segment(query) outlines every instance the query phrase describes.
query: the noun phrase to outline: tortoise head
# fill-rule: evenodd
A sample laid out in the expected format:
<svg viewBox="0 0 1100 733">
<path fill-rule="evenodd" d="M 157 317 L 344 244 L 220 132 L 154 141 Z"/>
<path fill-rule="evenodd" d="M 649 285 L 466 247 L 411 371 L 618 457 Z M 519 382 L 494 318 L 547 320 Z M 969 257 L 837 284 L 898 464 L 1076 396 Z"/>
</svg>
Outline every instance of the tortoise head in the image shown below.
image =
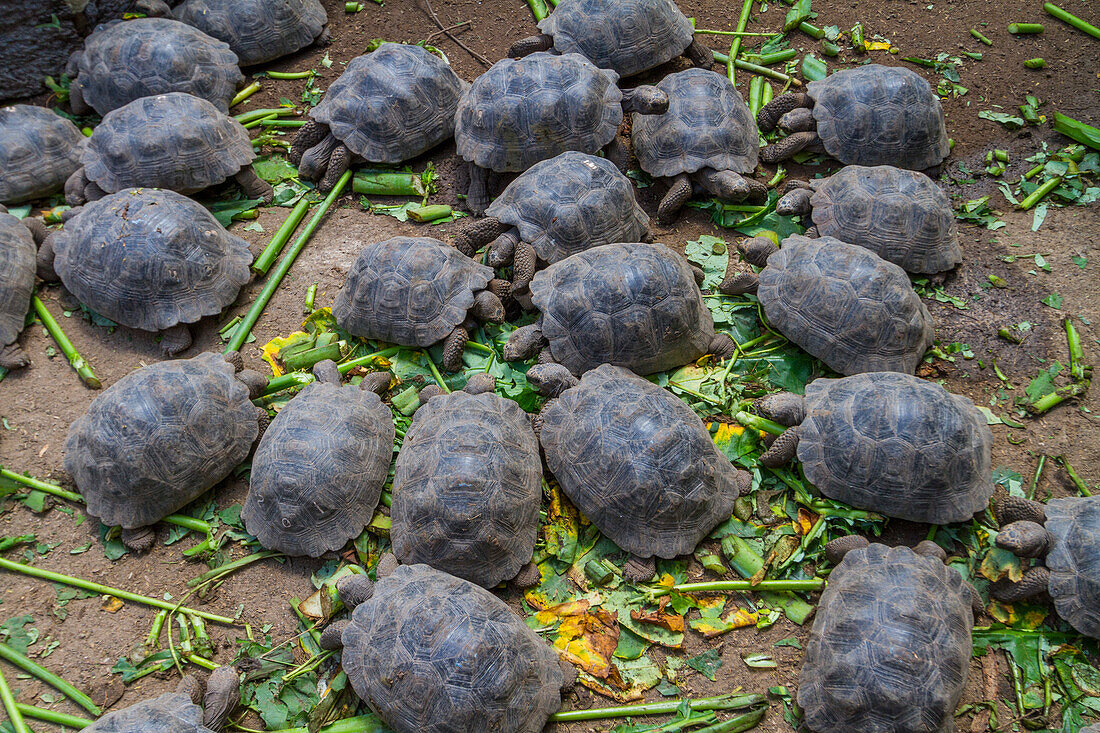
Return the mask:
<svg viewBox="0 0 1100 733">
<path fill-rule="evenodd" d="M 997 534 L 995 542 L 997 546 L 1010 552 L 1020 557 L 1031 558 L 1037 558 L 1045 556 L 1053 547 L 1054 539 L 1053 535 L 1040 524 L 1027 520 L 1013 522 L 1003 527 Z"/>
</svg>

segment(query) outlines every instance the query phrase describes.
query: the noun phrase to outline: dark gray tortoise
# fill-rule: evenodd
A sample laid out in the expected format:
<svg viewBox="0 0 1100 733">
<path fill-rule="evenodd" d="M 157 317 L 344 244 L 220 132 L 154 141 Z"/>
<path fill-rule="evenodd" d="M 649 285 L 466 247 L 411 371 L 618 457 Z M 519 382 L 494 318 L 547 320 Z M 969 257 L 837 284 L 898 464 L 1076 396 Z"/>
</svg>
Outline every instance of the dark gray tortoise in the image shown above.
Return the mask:
<svg viewBox="0 0 1100 733">
<path fill-rule="evenodd" d="M 762 108 L 758 115 L 759 128 L 766 132 L 778 127 L 791 134 L 760 152 L 763 162 L 772 163 L 789 158 L 804 149 L 823 152 L 847 165 L 892 165 L 913 170 L 922 170 L 938 166 L 949 153 L 948 137 L 939 98 L 923 78 L 910 69 L 870 64 L 839 71 L 822 80 L 809 82 L 804 93 L 783 94 Z"/>
<path fill-rule="evenodd" d="M 828 497 L 864 509 L 912 521 L 941 524 L 965 521 L 986 508 L 993 491 L 991 472 L 992 434 L 985 418 L 968 398 L 950 393 L 935 383 L 897 372 L 874 372 L 837 379 L 817 379 L 807 385 L 805 398 L 789 393 L 772 394 L 756 403 L 759 413 L 790 427 L 760 458 L 761 465 L 776 468 L 797 456 L 809 481 Z"/>
<path fill-rule="evenodd" d="M 304 179 L 318 181 L 319 190 L 329 191 L 349 166 L 360 162 L 396 164 L 418 156 L 451 137 L 454 132 L 454 115 L 465 84 L 444 60 L 421 46 L 383 42 L 376 50 L 351 60 L 342 75 L 331 85 L 321 102 L 309 112 L 311 118 L 296 135 L 289 156 Z"/>
<path fill-rule="evenodd" d="M 510 183 L 485 211 L 486 218 L 473 221 L 456 234 L 454 245 L 470 257 L 485 244 L 492 243 L 487 263 L 495 268 L 513 265 L 512 285 L 514 292 L 526 289 L 539 264 L 552 264 L 579 252 L 601 245 L 619 242 L 651 241 L 648 216 L 636 201 L 631 181 L 609 160 L 579 152 L 571 151 L 537 163 Z"/>
<path fill-rule="evenodd" d="M 530 284 L 532 302 L 541 312 L 538 322 L 515 330 L 502 351 L 507 361 L 527 360 L 538 355 L 540 360 L 560 363 L 576 376 L 605 363 L 623 366 L 643 375 L 678 367 L 711 352 L 724 359 L 734 353 L 735 345 L 728 335 L 715 333 L 713 320 L 698 288 L 699 274 L 683 257 L 663 244 L 623 243 L 600 246 L 575 254 L 538 272 Z"/>
<path fill-rule="evenodd" d="M 122 541 L 133 550 L 147 550 L 155 540 L 152 524 L 182 508 L 223 479 L 246 458 L 267 420 L 267 412 L 251 403 L 265 388 L 268 380 L 258 372 L 243 370 L 243 363 L 237 351 L 223 355 L 207 352 L 191 359 L 164 362 L 146 366 L 126 376 L 93 400 L 86 413 L 71 424 L 65 446 L 65 466 L 87 503 L 87 512 L 109 526 L 122 525 Z"/>
<path fill-rule="evenodd" d="M 504 319 L 504 308 L 499 295 L 508 292 L 508 281 L 493 280 L 493 269 L 474 262 L 456 249 L 432 238 L 403 236 L 364 246 L 335 299 L 332 312 L 341 328 L 356 336 L 407 346 L 428 347 L 443 341 L 443 366 L 450 372 L 461 368 L 463 350 L 468 337 L 468 329 L 481 320 L 500 324 Z"/>
<path fill-rule="evenodd" d="M 1040 558 L 1044 563 L 1027 570 L 1020 582 L 999 581 L 992 588 L 993 597 L 1004 602 L 1013 603 L 1047 590 L 1060 616 L 1082 634 L 1100 639 L 1100 497 L 1052 499 L 1047 505 L 1014 497 L 1007 497 L 997 503 L 997 516 L 1002 528 L 994 540 L 998 546 L 1024 558 Z"/>
<path fill-rule="evenodd" d="M 444 395 L 437 387 L 428 387 L 420 393 L 421 404 L 405 436 L 395 469 L 391 512 L 392 526 L 390 535 L 395 555 L 404 564 L 424 563 L 489 589 L 520 574 L 516 584 L 522 587 L 534 585 L 541 578 L 536 567 L 530 563 L 537 535 L 542 491 L 542 466 L 538 442 L 527 414 L 514 402 L 494 394 L 495 379 L 486 374 L 477 374 L 463 391 Z"/>
<path fill-rule="evenodd" d="M 205 207 L 175 192 L 157 189 L 125 189 L 73 210 L 62 229 L 51 234 L 38 252 L 38 275 L 49 282 L 59 280 L 79 301 L 97 313 L 128 328 L 161 333 L 161 350 L 170 357 L 184 351 L 193 343 L 189 325 L 220 312 L 235 300 L 242 286 L 249 281 L 252 256 L 247 242 L 225 230 Z"/>
<path fill-rule="evenodd" d="M 73 207 L 128 188 L 159 188 L 190 194 L 234 178 L 249 198 L 259 198 L 270 204 L 273 197 L 272 186 L 257 176 L 250 164 L 256 156 L 247 131 L 242 125 L 207 101 L 186 93 L 176 92 L 137 99 L 106 114 L 87 142 L 82 158 L 83 166 L 75 171 L 65 184 L 66 200 Z"/>
<path fill-rule="evenodd" d="M 459 155 L 470 163 L 470 185 L 467 195 L 467 207 L 477 215 L 484 213 L 490 201 L 487 186 L 488 172 L 523 172 L 538 162 L 571 150 L 594 154 L 615 141 L 625 112 L 659 114 L 668 108 L 667 96 L 653 86 L 643 86 L 624 91 L 617 86 L 618 73 L 598 68 L 581 55 L 573 53 L 558 55 L 539 52 L 521 59 L 505 59 L 498 62 L 475 80 L 459 102 L 454 133 Z M 623 151 L 615 150 L 614 155 L 621 160 Z"/>
<path fill-rule="evenodd" d="M 237 87 L 245 79 L 239 70 L 237 57 L 226 44 L 185 23 L 165 18 L 142 18 L 128 21 L 114 21 L 98 28 L 87 39 L 83 48 L 70 59 L 67 73 L 73 80 L 70 87 L 70 105 L 76 114 L 87 114 L 92 108 L 102 116 L 139 98 L 172 92 L 184 92 L 208 101 L 225 113 Z"/>
<path fill-rule="evenodd" d="M 387 478 L 393 454 L 395 432 L 391 413 L 378 396 L 389 390 L 389 372 L 376 372 L 365 377 L 359 387 L 341 386 L 341 376 L 334 361 L 320 361 L 312 370 L 318 380 L 307 386 L 282 409 L 265 432 L 254 453 L 248 495 L 240 515 L 248 531 L 257 537 L 263 547 L 295 556 L 317 557 L 343 547 L 350 540 L 358 537 L 371 520 Z"/>
<path fill-rule="evenodd" d="M 670 223 L 695 190 L 735 202 L 754 196 L 766 195 L 766 186 L 750 178 L 758 163 L 758 132 L 749 108 L 728 77 L 703 69 L 691 69 L 664 77 L 656 86 L 669 96 L 669 108 L 665 114 L 648 116 L 634 115 L 632 137 L 634 150 L 641 168 L 652 176 L 666 180 L 670 187 L 658 206 L 658 218 L 663 223 Z"/>
<path fill-rule="evenodd" d="M 508 50 L 508 57 L 522 57 L 534 52 L 554 50 L 559 53 L 577 53 L 587 58 L 600 68 L 610 69 L 624 77 L 652 69 L 684 54 L 697 67 L 708 68 L 714 64 L 711 51 L 694 39 L 694 27 L 672 0 L 562 0 L 548 17 L 537 23 L 541 34 L 517 41 Z"/>
<path fill-rule="evenodd" d="M 397 566 L 388 555 L 379 564 L 377 583 L 373 583 L 364 575 L 347 576 L 337 584 L 342 602 L 353 609 L 351 619 L 330 624 L 321 638 L 322 648 L 342 648 L 342 665 L 357 695 L 369 705 L 395 733 L 466 733 L 477 730 L 498 733 L 538 733 L 561 704 L 560 693 L 575 677 L 575 672 L 501 600 L 482 587 L 422 564 Z"/>
<path fill-rule="evenodd" d="M 867 249 L 829 237 L 811 238 L 794 234 L 783 241 L 781 250 L 767 238 L 759 237 L 737 245 L 748 263 L 765 268 L 757 275 L 729 273 L 719 289 L 728 294 L 756 292 L 771 326 L 835 371 L 845 375 L 876 371 L 914 372 L 934 339 L 932 318 L 903 270 Z"/>
<path fill-rule="evenodd" d="M 32 295 L 34 291 L 37 247 L 46 237 L 46 229 L 42 223 L 35 219 L 20 220 L 9 214 L 4 206 L 0 204 L 0 368 L 11 370 L 28 366 L 30 359 L 17 343 L 17 338 L 23 330 Z"/>
<path fill-rule="evenodd" d="M 12 204 L 48 196 L 58 191 L 73 171 L 80 166 L 81 153 L 85 138 L 72 122 L 46 108 L 28 105 L 15 105 L 0 108 L 0 203 Z"/>
<path fill-rule="evenodd" d="M 604 365 L 585 373 L 580 381 L 560 365 L 542 364 L 531 367 L 527 378 L 545 394 L 558 396 L 544 406 L 539 416 L 540 440 L 548 466 L 569 499 L 609 538 L 632 556 L 625 569 L 626 576 L 633 581 L 649 580 L 654 574 L 654 556 L 668 559 L 693 552 L 700 541 L 720 523 L 728 519 L 738 496 L 750 486 L 749 474 L 735 468 L 717 448 L 698 416 L 684 403 L 669 392 L 621 367 Z"/>
<path fill-rule="evenodd" d="M 181 679 L 175 692 L 166 693 L 152 699 L 142 701 L 123 709 L 107 713 L 83 730 L 92 733 L 148 733 L 153 730 L 159 733 L 219 733 L 239 702 L 240 674 L 231 666 L 220 666 L 211 673 L 204 695 L 202 684 L 193 676 L 187 675 Z"/>
<path fill-rule="evenodd" d="M 826 552 L 834 562 L 838 562 L 820 599 L 801 671 L 797 699 L 805 714 L 805 725 L 816 733 L 951 733 L 954 729 L 954 712 L 966 685 L 971 654 L 974 613 L 982 608 L 980 596 L 954 569 L 945 565 L 946 553 L 932 542 L 924 541 L 915 550 L 868 543 L 863 537 L 849 536 L 830 542 Z"/>
</svg>

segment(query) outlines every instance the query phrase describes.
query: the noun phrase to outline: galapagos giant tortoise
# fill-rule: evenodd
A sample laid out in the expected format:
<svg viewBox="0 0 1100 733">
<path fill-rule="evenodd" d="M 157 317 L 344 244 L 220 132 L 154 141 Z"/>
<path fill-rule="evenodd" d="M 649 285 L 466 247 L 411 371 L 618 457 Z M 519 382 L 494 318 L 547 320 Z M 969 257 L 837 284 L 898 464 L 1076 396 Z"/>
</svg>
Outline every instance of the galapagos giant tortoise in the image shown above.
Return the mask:
<svg viewBox="0 0 1100 733">
<path fill-rule="evenodd" d="M 23 330 L 35 285 L 35 262 L 37 246 L 45 237 L 46 231 L 41 222 L 35 219 L 20 220 L 9 214 L 4 206 L 0 204 L 0 369 L 13 369 L 22 368 L 30 363 L 29 358 L 17 343 L 17 338 Z"/>
<path fill-rule="evenodd" d="M 170 13 L 175 19 L 193 26 L 214 38 L 226 42 L 238 57 L 241 67 L 265 63 L 296 52 L 318 41 L 327 42 L 327 14 L 319 0 L 186 0 L 172 11 L 165 6 L 160 9 L 161 15 Z"/>
<path fill-rule="evenodd" d="M 65 181 L 80 165 L 81 152 L 86 140 L 78 128 L 70 121 L 46 108 L 28 105 L 0 106 L 0 203 L 12 204 L 52 195 L 61 188 Z"/>
<path fill-rule="evenodd" d="M 92 733 L 146 733 L 153 731 L 160 733 L 218 733 L 239 701 L 240 677 L 234 667 L 223 665 L 214 670 L 209 679 L 204 694 L 202 685 L 191 675 L 183 676 L 174 692 L 164 694 L 106 714 L 82 730 Z"/>
</svg>

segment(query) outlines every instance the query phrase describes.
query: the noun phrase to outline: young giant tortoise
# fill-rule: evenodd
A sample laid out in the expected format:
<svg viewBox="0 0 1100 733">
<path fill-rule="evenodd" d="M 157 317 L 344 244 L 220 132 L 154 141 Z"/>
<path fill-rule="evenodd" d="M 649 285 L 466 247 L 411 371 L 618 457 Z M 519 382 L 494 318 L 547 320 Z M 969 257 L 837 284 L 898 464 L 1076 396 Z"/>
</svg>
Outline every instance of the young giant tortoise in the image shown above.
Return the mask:
<svg viewBox="0 0 1100 733">
<path fill-rule="evenodd" d="M 254 453 L 248 493 L 241 515 L 247 530 L 258 538 L 263 547 L 295 556 L 318 557 L 328 551 L 335 551 L 360 535 L 373 516 L 390 469 L 395 432 L 391 413 L 378 397 L 390 387 L 389 372 L 377 372 L 367 376 L 358 387 L 341 387 L 341 374 L 332 360 L 318 362 L 313 371 L 318 380 L 307 386 L 282 409 L 265 432 Z"/>
<path fill-rule="evenodd" d="M 205 207 L 175 192 L 156 189 L 125 189 L 74 210 L 62 229 L 49 235 L 38 253 L 38 275 L 48 281 L 60 280 L 77 299 L 97 313 L 121 325 L 142 331 L 161 332 L 160 348 L 168 357 L 183 352 L 193 343 L 188 325 L 220 312 L 236 299 L 241 287 L 249 281 L 252 256 L 247 242 L 225 230 Z"/>
<path fill-rule="evenodd" d="M 294 139 L 289 157 L 299 168 L 300 177 L 317 181 L 320 191 L 329 191 L 350 165 L 362 161 L 395 165 L 420 155 L 454 135 L 455 112 L 465 85 L 446 62 L 420 46 L 384 42 L 374 51 L 353 59 L 341 75 L 331 86 L 320 103 L 310 111 L 311 120 L 302 127 Z"/>
<path fill-rule="evenodd" d="M 885 165 L 873 167 L 849 165 L 827 178 L 802 182 L 794 181 L 776 205 L 776 212 L 781 215 L 810 215 L 814 224 L 805 234 L 812 237 L 827 236 L 864 247 L 911 273 L 920 274 L 936 274 L 954 269 L 962 260 L 956 219 L 949 198 L 931 179 L 921 173 Z"/>
<path fill-rule="evenodd" d="M 764 416 L 790 426 L 759 459 L 762 465 L 776 468 L 797 456 L 809 481 L 828 497 L 864 509 L 912 521 L 941 524 L 965 521 L 986 508 L 993 491 L 991 476 L 992 434 L 985 418 L 968 398 L 950 393 L 937 384 L 904 373 L 874 372 L 837 379 L 816 379 L 806 386 L 805 398 L 789 393 L 773 394 L 759 401 L 756 407 Z"/>
<path fill-rule="evenodd" d="M 211 673 L 204 695 L 202 684 L 191 675 L 183 676 L 174 692 L 164 694 L 106 714 L 82 730 L 91 733 L 148 733 L 153 730 L 159 733 L 219 733 L 239 701 L 240 676 L 233 666 L 220 666 Z"/>
<path fill-rule="evenodd" d="M 758 275 L 730 274 L 719 288 L 727 294 L 756 293 L 770 323 L 787 338 L 843 375 L 877 371 L 914 372 L 934 338 L 932 318 L 902 268 L 884 260 L 870 250 L 829 237 L 812 238 L 794 234 L 783 241 L 781 250 L 766 238 L 759 237 L 737 246 L 748 263 L 764 268 Z"/>
<path fill-rule="evenodd" d="M 243 370 L 243 362 L 237 351 L 224 355 L 207 352 L 191 359 L 157 363 L 130 373 L 93 400 L 86 413 L 71 424 L 65 445 L 65 466 L 86 501 L 88 513 L 109 525 L 122 525 L 122 541 L 133 550 L 149 549 L 155 538 L 151 525 L 183 507 L 223 479 L 246 458 L 267 420 L 267 412 L 251 403 L 265 388 L 268 380 L 257 372 Z"/>
<path fill-rule="evenodd" d="M 634 150 L 641 168 L 652 176 L 668 180 L 669 188 L 658 207 L 658 218 L 663 223 L 671 222 L 696 189 L 733 202 L 767 194 L 764 184 L 749 178 L 758 164 L 758 134 L 751 112 L 731 81 L 725 76 L 703 69 L 690 69 L 666 77 L 656 86 L 669 97 L 669 110 L 662 115 L 634 116 L 632 134 Z"/>
<path fill-rule="evenodd" d="M 492 242 L 487 264 L 495 268 L 513 265 L 512 289 L 517 292 L 526 289 L 539 263 L 553 264 L 571 255 L 601 245 L 622 242 L 651 241 L 648 216 L 635 200 L 633 183 L 609 160 L 578 152 L 570 151 L 536 164 L 512 181 L 485 211 L 486 218 L 471 222 L 455 236 L 455 246 L 471 257 L 481 246 Z"/>
<path fill-rule="evenodd" d="M 1060 616 L 1082 634 L 1100 639 L 1100 497 L 1052 499 L 1047 505 L 1014 497 L 1007 497 L 997 503 L 997 515 L 1002 528 L 994 540 L 998 546 L 1024 558 L 1043 558 L 1043 565 L 1030 568 L 1018 583 L 1000 581 L 992 587 L 992 594 L 1000 601 L 1013 603 L 1047 590 Z"/>
<path fill-rule="evenodd" d="M 273 197 L 272 186 L 258 177 L 250 163 L 257 157 L 246 129 L 206 100 L 184 93 L 176 92 L 137 99 L 106 114 L 87 142 L 82 158 L 83 166 L 74 172 L 65 185 L 67 203 L 74 207 L 130 187 L 160 188 L 188 194 L 219 184 L 231 177 L 239 183 L 248 198 L 259 198 L 270 204 Z"/>
<path fill-rule="evenodd" d="M 549 16 L 537 23 L 541 34 L 517 41 L 509 48 L 507 56 L 515 58 L 536 52 L 553 50 L 559 53 L 577 53 L 587 58 L 600 68 L 610 69 L 624 77 L 652 69 L 683 54 L 696 66 L 709 69 L 714 63 L 711 51 L 694 39 L 694 27 L 672 0 L 562 0 Z"/>
<path fill-rule="evenodd" d="M 16 341 L 24 327 L 34 288 L 37 245 L 45 238 L 46 230 L 40 221 L 33 219 L 20 220 L 9 214 L 4 206 L 0 204 L 0 368 L 10 370 L 25 367 L 30 363 L 29 358 Z"/>
<path fill-rule="evenodd" d="M 791 134 L 760 152 L 763 162 L 772 163 L 789 158 L 804 149 L 821 151 L 847 165 L 892 165 L 913 170 L 923 170 L 939 165 L 949 153 L 949 143 L 939 98 L 924 79 L 910 69 L 869 64 L 857 68 L 841 70 L 821 80 L 809 82 L 804 93 L 790 93 L 779 96 L 763 107 L 757 116 L 761 131 L 769 131 L 778 126 Z"/>
<path fill-rule="evenodd" d="M 406 346 L 427 347 L 443 341 L 443 366 L 449 371 L 458 371 L 469 328 L 478 321 L 503 322 L 504 308 L 498 294 L 508 292 L 508 282 L 493 279 L 493 269 L 474 262 L 456 249 L 432 238 L 401 236 L 365 246 L 354 263 L 345 284 L 336 296 L 332 311 L 340 327 L 357 336 Z"/>
<path fill-rule="evenodd" d="M 572 502 L 610 539 L 633 556 L 624 571 L 630 580 L 649 580 L 654 572 L 653 557 L 670 558 L 693 552 L 700 541 L 719 523 L 729 518 L 738 495 L 750 486 L 749 474 L 735 468 L 718 449 L 697 415 L 676 396 L 628 370 L 607 364 L 585 373 L 580 381 L 560 365 L 541 364 L 531 367 L 527 378 L 545 394 L 558 396 L 543 407 L 539 417 L 541 443 L 548 467 Z"/>
<path fill-rule="evenodd" d="M 80 164 L 81 152 L 85 138 L 72 122 L 46 108 L 27 105 L 0 106 L 0 203 L 14 204 L 51 195 L 60 189 L 65 181 Z"/>
<path fill-rule="evenodd" d="M 530 285 L 532 302 L 542 312 L 538 322 L 515 330 L 504 347 L 503 356 L 507 361 L 527 360 L 542 352 L 540 360 L 560 363 L 577 376 L 604 363 L 623 366 L 643 375 L 678 367 L 711 352 L 723 358 L 733 355 L 736 347 L 728 335 L 715 333 L 712 317 L 704 302 L 697 283 L 697 275 L 689 263 L 675 251 L 662 244 L 624 243 L 600 246 L 575 254 L 536 274 Z"/>
<path fill-rule="evenodd" d="M 575 678 L 575 672 L 501 600 L 480 586 L 422 564 L 393 568 L 389 555 L 380 562 L 376 584 L 360 574 L 342 579 L 337 585 L 343 604 L 353 609 L 351 619 L 330 624 L 320 640 L 324 649 L 342 648 L 342 665 L 356 693 L 397 733 L 463 733 L 467 731 L 492 731 L 496 733 L 539 733 L 560 705 L 561 690 Z"/>
</svg>

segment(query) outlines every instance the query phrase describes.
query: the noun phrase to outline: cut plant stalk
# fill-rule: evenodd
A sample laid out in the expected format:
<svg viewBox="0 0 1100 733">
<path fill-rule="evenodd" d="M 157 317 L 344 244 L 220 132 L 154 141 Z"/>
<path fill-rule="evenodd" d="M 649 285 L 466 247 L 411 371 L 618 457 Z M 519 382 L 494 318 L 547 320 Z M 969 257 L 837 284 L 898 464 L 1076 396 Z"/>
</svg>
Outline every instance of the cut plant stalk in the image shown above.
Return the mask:
<svg viewBox="0 0 1100 733">
<path fill-rule="evenodd" d="M 36 541 L 36 536 L 32 534 L 28 535 L 25 535 L 13 537 L 6 537 L 0 540 L 0 553 L 20 544 L 30 543 Z"/>
<path fill-rule="evenodd" d="M 266 121 L 274 121 L 278 116 L 273 113 L 271 114 L 243 124 L 242 126 L 246 129 L 252 129 L 259 126 Z"/>
<path fill-rule="evenodd" d="M 748 103 L 753 119 L 756 118 L 762 106 L 763 87 L 767 83 L 763 77 L 757 76 L 753 76 L 750 82 Z"/>
<path fill-rule="evenodd" d="M 80 378 L 83 383 L 90 389 L 101 389 L 101 384 L 88 364 L 71 343 L 57 322 L 49 312 L 42 301 L 37 295 L 32 295 L 32 304 L 36 314 Z"/>
<path fill-rule="evenodd" d="M 1057 6 L 1049 2 L 1044 4 L 1044 9 L 1047 13 L 1060 20 L 1100 40 L 1100 29 L 1077 17 Z"/>
<path fill-rule="evenodd" d="M 366 195 L 423 197 L 428 193 L 423 183 L 422 174 L 406 172 L 373 171 L 375 172 L 360 172 L 355 175 L 352 181 L 352 188 L 354 192 Z"/>
<path fill-rule="evenodd" d="M 798 25 L 798 29 L 817 40 L 821 40 L 825 38 L 825 31 L 807 22 L 803 21 Z"/>
<path fill-rule="evenodd" d="M 1028 411 L 1036 415 L 1045 413 L 1054 407 L 1069 399 L 1086 394 L 1089 384 L 1088 380 L 1061 387 L 1031 403 L 1026 406 Z"/>
<path fill-rule="evenodd" d="M 703 728 L 697 729 L 696 733 L 738 733 L 749 730 L 757 726 L 768 709 L 768 705 L 763 705 L 754 710 L 742 714 L 723 722 L 717 723 Z"/>
<path fill-rule="evenodd" d="M 261 126 L 266 127 L 291 128 L 299 128 L 305 125 L 307 121 L 301 120 L 288 120 L 274 119 L 265 117 L 261 121 Z"/>
<path fill-rule="evenodd" d="M 1010 23 L 1008 26 L 1008 32 L 1015 35 L 1038 34 L 1044 31 L 1043 25 L 1038 23 Z"/>
<path fill-rule="evenodd" d="M 20 653 L 6 644 L 0 642 L 0 658 L 22 669 L 61 692 L 93 715 L 98 716 L 102 714 L 102 710 L 86 695 L 70 683 Z"/>
<path fill-rule="evenodd" d="M 1046 67 L 1046 61 L 1042 58 L 1031 58 L 1033 59 L 1028 59 L 1023 62 L 1026 68 L 1035 69 L 1042 69 Z"/>
<path fill-rule="evenodd" d="M 856 23 L 851 30 L 850 35 L 853 50 L 858 54 L 863 54 L 867 52 L 864 36 L 863 28 L 861 23 Z"/>
<path fill-rule="evenodd" d="M 239 91 L 232 99 L 229 105 L 230 109 L 243 102 L 262 88 L 260 82 L 253 82 Z"/>
<path fill-rule="evenodd" d="M 1081 495 L 1085 497 L 1090 497 L 1093 495 L 1085 481 L 1080 478 L 1063 454 L 1056 457 L 1056 461 L 1060 463 L 1065 470 L 1067 474 L 1078 490 Z"/>
<path fill-rule="evenodd" d="M 345 2 L 345 13 L 356 13 L 361 11 L 364 7 L 362 3 L 358 2 Z"/>
<path fill-rule="evenodd" d="M 765 418 L 742 411 L 738 411 L 734 417 L 742 426 L 769 433 L 777 436 L 783 434 L 787 429 L 785 426 Z"/>
<path fill-rule="evenodd" d="M 16 703 L 17 708 L 25 717 L 52 723 L 64 727 L 82 729 L 91 725 L 93 721 L 80 717 L 56 711 L 39 708 L 21 703 Z"/>
<path fill-rule="evenodd" d="M 283 556 L 282 552 L 264 550 L 225 564 L 204 573 L 188 581 L 187 586 L 193 588 L 200 585 L 220 579 L 244 567 L 264 559 Z"/>
<path fill-rule="evenodd" d="M 294 107 L 281 107 L 279 108 L 270 108 L 253 110 L 236 115 L 234 119 L 243 124 L 259 119 L 268 117 L 269 115 L 274 114 L 278 117 L 294 116 L 299 113 Z"/>
<path fill-rule="evenodd" d="M 54 495 L 67 500 L 81 503 L 85 502 L 83 498 L 80 494 L 66 490 L 54 484 L 46 482 L 36 478 L 18 474 L 6 469 L 0 464 L 0 477 L 19 483 L 33 489 Z"/>
<path fill-rule="evenodd" d="M 687 699 L 678 699 L 660 702 L 566 711 L 553 714 L 547 719 L 552 722 L 563 723 L 639 716 L 673 714 L 685 703 L 690 711 L 734 710 L 766 703 L 766 696 L 752 692 L 751 694 L 727 695 L 707 698 Z"/>
<path fill-rule="evenodd" d="M 312 374 L 304 373 L 293 373 L 271 378 L 262 396 L 268 396 L 296 386 L 306 386 L 314 381 Z M 361 366 L 366 366 L 376 359 L 389 357 L 398 353 L 403 347 L 391 347 L 386 349 L 349 360 L 337 366 L 341 374 L 346 374 L 356 367 Z"/>
<path fill-rule="evenodd" d="M 656 597 L 666 595 L 672 590 L 683 593 L 720 592 L 786 591 L 793 592 L 808 592 L 822 590 L 825 585 L 825 579 L 821 578 L 795 580 L 763 580 L 755 583 L 751 580 L 716 581 L 682 584 L 669 587 L 655 588 L 647 594 Z"/>
<path fill-rule="evenodd" d="M 742 43 L 742 36 L 735 36 L 731 45 L 728 56 L 725 60 L 727 75 L 731 82 L 735 82 L 735 70 Z M 743 6 L 735 30 L 740 33 L 745 31 L 750 17 L 753 0 L 744 0 Z M 716 60 L 722 61 L 715 56 Z"/>
<path fill-rule="evenodd" d="M 1029 210 L 1041 201 L 1043 198 L 1060 185 L 1063 180 L 1061 176 L 1056 176 L 1046 181 L 1024 199 L 1017 204 L 1016 208 L 1022 210 Z"/>
<path fill-rule="evenodd" d="M 1086 371 L 1087 367 L 1083 363 L 1083 351 L 1080 336 L 1073 324 L 1068 316 L 1064 321 L 1064 327 L 1067 338 L 1067 344 L 1069 355 L 1071 377 L 1078 381 L 1086 378 Z"/>
<path fill-rule="evenodd" d="M 1030 500 L 1034 500 L 1038 485 L 1040 479 L 1044 468 L 1047 456 L 1044 454 L 1040 456 L 1035 473 L 1030 483 L 1027 498 Z"/>
<path fill-rule="evenodd" d="M 288 72 L 266 71 L 261 73 L 270 78 L 280 80 L 293 80 L 309 78 L 315 75 L 315 73 L 312 69 L 300 72 Z"/>
<path fill-rule="evenodd" d="M 708 34 L 729 36 L 752 37 L 775 37 L 783 34 L 776 32 L 764 32 L 728 31 L 712 29 L 695 29 L 694 32 L 698 34 Z"/>
<path fill-rule="evenodd" d="M 15 733 L 32 733 L 27 726 L 17 705 L 11 690 L 1 670 L 0 672 L 0 698 L 7 713 L 11 725 Z"/>
<path fill-rule="evenodd" d="M 279 255 L 309 209 L 311 203 L 303 197 L 298 202 L 273 236 L 267 245 L 252 265 L 252 271 L 265 275 Z"/>
<path fill-rule="evenodd" d="M 451 216 L 453 212 L 449 205 L 436 204 L 438 205 L 421 206 L 415 208 L 411 207 L 406 210 L 409 218 L 418 223 L 427 223 Z"/>
<path fill-rule="evenodd" d="M 541 21 L 549 15 L 549 11 L 544 0 L 526 0 L 535 18 L 536 22 Z"/>
<path fill-rule="evenodd" d="M 736 68 L 766 77 L 796 87 L 802 87 L 801 81 L 783 73 L 738 59 L 735 63 Z M 729 57 L 725 54 L 715 51 L 711 53 L 718 63 L 728 63 Z"/>
<path fill-rule="evenodd" d="M 307 290 L 303 306 L 304 316 L 313 313 L 316 294 L 319 283 L 314 282 Z"/>
<path fill-rule="evenodd" d="M 797 49 L 787 49 L 785 50 L 763 55 L 745 55 L 745 60 L 762 66 L 766 66 L 787 61 L 798 55 Z"/>
<path fill-rule="evenodd" d="M 824 55 L 831 57 L 839 55 L 840 51 L 840 47 L 831 41 L 827 40 L 823 40 L 821 43 L 821 50 Z"/>
<path fill-rule="evenodd" d="M 992 46 L 993 44 L 992 40 L 991 40 L 976 29 L 970 29 L 970 34 L 975 38 L 984 44 L 988 46 Z"/>
<path fill-rule="evenodd" d="M 1063 114 L 1054 112 L 1053 127 L 1056 131 L 1078 142 L 1100 151 L 1100 129 L 1069 117 Z"/>
</svg>

